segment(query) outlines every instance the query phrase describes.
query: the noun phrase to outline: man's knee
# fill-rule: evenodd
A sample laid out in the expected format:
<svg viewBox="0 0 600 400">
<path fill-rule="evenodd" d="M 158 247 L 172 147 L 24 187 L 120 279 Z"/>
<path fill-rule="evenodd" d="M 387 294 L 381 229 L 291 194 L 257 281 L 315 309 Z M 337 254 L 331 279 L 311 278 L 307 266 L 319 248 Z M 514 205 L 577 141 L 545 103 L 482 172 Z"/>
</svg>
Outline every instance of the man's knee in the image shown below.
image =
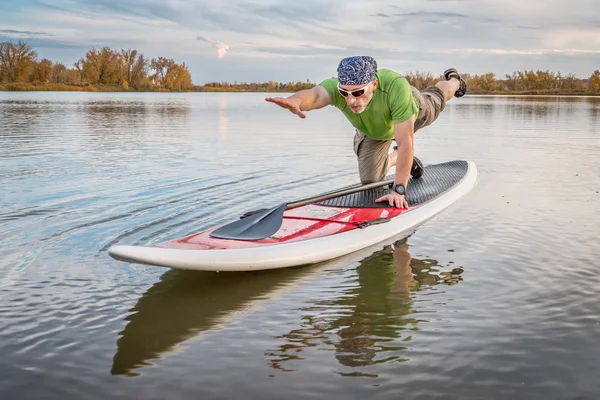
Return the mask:
<svg viewBox="0 0 600 400">
<path fill-rule="evenodd" d="M 366 137 L 360 133 L 355 136 L 354 149 L 357 157 L 360 180 L 363 184 L 381 181 L 387 172 L 388 167 L 388 151 L 393 140 L 376 140 Z"/>
<path fill-rule="evenodd" d="M 370 163 L 367 165 L 359 162 L 359 173 L 361 184 L 367 184 L 377 182 L 382 180 L 385 176 L 387 171 L 385 171 L 387 165 L 377 165 Z"/>
</svg>

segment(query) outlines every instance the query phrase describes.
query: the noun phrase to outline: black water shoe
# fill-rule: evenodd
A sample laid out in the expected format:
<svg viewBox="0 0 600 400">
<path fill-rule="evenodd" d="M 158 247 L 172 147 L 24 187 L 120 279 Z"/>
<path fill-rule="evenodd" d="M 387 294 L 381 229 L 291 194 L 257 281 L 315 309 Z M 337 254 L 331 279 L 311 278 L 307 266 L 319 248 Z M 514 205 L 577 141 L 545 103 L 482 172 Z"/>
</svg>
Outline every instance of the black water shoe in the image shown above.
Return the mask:
<svg viewBox="0 0 600 400">
<path fill-rule="evenodd" d="M 422 163 L 417 157 L 413 157 L 413 162 L 410 173 L 413 179 L 417 179 L 421 178 L 424 172 L 424 168 Z"/>
<path fill-rule="evenodd" d="M 414 178 L 412 179 L 417 179 L 421 178 L 424 172 L 424 168 L 422 163 L 417 157 L 413 157 L 413 162 L 411 168 L 410 175 Z M 399 146 L 395 145 L 394 144 L 393 149 L 393 150 L 397 150 Z"/>
</svg>

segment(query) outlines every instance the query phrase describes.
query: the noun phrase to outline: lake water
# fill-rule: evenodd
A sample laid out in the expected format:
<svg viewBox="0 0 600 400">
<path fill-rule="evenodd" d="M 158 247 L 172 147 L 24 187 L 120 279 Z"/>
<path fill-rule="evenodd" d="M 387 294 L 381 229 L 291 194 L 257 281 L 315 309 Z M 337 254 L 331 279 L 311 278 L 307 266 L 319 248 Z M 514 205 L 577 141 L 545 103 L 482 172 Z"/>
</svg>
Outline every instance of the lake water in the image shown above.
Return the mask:
<svg viewBox="0 0 600 400">
<path fill-rule="evenodd" d="M 480 175 L 475 190 L 402 241 L 392 242 L 321 265 L 251 273 L 203 273 L 121 263 L 106 254 L 112 244 L 150 244 L 180 237 L 229 221 L 245 211 L 304 197 L 357 182 L 357 169 L 352 147 L 353 129 L 333 107 L 309 113 L 305 121 L 264 101 L 265 94 L 125 94 L 0 92 L 0 399 L 25 399 L 304 398 L 597 399 L 600 393 L 600 98 L 538 97 L 468 97 L 452 100 L 437 122 L 416 134 L 416 154 L 427 164 L 467 158 L 477 163 Z"/>
</svg>

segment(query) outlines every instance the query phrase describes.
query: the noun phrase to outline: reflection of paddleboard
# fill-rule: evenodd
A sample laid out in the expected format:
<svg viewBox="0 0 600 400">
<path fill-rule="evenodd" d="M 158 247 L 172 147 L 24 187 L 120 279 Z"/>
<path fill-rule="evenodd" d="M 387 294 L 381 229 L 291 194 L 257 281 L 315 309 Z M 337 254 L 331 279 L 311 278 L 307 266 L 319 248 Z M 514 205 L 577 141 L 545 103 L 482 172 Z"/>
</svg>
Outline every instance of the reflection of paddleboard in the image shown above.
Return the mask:
<svg viewBox="0 0 600 400">
<path fill-rule="evenodd" d="M 253 241 L 223 239 L 210 237 L 211 229 L 180 239 L 151 246 L 129 246 L 117 245 L 110 248 L 109 253 L 113 258 L 124 261 L 182 269 L 222 271 L 241 271 L 280 268 L 315 263 L 338 257 L 403 234 L 411 233 L 414 228 L 444 209 L 470 191 L 476 182 L 477 172 L 475 164 L 469 161 L 454 161 L 445 163 L 427 166 L 422 179 L 409 181 L 407 197 L 409 208 L 404 210 L 389 207 L 386 203 L 375 203 L 375 199 L 386 193 L 387 188 L 376 188 L 284 211 L 282 227 L 271 237 Z"/>
<path fill-rule="evenodd" d="M 259 310 L 265 302 L 272 302 L 299 285 L 305 284 L 325 271 L 333 271 L 358 262 L 376 254 L 380 258 L 389 254 L 389 248 L 382 252 L 378 246 L 372 246 L 353 253 L 325 262 L 302 268 L 279 269 L 274 271 L 258 271 L 244 275 L 234 274 L 220 274 L 173 270 L 166 271 L 161 277 L 138 301 L 126 318 L 127 323 L 117 342 L 117 351 L 113 359 L 111 374 L 132 376 L 139 375 L 138 368 L 154 364 L 152 360 L 165 358 L 178 351 L 180 345 L 210 330 L 218 330 L 245 314 Z"/>
</svg>

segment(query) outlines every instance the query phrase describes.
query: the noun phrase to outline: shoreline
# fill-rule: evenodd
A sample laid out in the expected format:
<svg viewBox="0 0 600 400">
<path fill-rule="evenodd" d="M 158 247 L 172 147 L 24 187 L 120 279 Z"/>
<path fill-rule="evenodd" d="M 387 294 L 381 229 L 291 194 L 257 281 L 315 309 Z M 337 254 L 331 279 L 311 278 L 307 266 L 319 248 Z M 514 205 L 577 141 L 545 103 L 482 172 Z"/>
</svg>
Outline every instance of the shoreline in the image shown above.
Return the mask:
<svg viewBox="0 0 600 400">
<path fill-rule="evenodd" d="M 0 92 L 89 92 L 112 93 L 294 93 L 299 90 L 286 90 L 282 89 L 262 90 L 252 90 L 224 88 L 202 87 L 194 87 L 193 89 L 181 91 L 156 88 L 143 89 L 137 90 L 125 89 L 120 86 L 94 86 L 90 85 L 84 86 L 60 84 L 46 84 L 15 83 L 11 84 L 0 84 Z M 476 90 L 466 95 L 475 96 L 560 96 L 583 97 L 600 97 L 600 94 L 596 94 L 583 91 L 529 90 L 523 91 L 501 91 L 487 92 Z"/>
</svg>

